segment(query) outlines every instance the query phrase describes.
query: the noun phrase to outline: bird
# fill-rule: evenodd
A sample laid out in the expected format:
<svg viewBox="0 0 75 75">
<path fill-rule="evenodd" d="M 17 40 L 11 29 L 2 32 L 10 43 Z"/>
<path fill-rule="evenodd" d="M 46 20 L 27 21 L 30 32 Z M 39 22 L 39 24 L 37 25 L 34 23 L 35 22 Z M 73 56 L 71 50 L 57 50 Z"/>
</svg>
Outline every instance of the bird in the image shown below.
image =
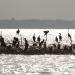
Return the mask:
<svg viewBox="0 0 75 75">
<path fill-rule="evenodd" d="M 71 36 L 70 33 L 68 33 L 68 36 L 71 40 Z"/>
<path fill-rule="evenodd" d="M 41 38 L 40 39 L 40 34 L 37 38 L 37 41 L 40 42 Z"/>
<path fill-rule="evenodd" d="M 62 41 L 62 37 L 60 32 L 59 35 L 59 40 Z"/>
<path fill-rule="evenodd" d="M 18 35 L 20 32 L 19 28 L 16 32 Z"/>
<path fill-rule="evenodd" d="M 43 35 L 47 35 L 49 31 L 48 30 L 46 31 L 42 31 L 46 34 Z"/>
<path fill-rule="evenodd" d="M 33 40 L 35 43 L 36 36 L 35 38 L 35 33 L 33 36 Z"/>
<path fill-rule="evenodd" d="M 56 35 L 55 41 L 58 42 L 58 39 Z"/>
</svg>

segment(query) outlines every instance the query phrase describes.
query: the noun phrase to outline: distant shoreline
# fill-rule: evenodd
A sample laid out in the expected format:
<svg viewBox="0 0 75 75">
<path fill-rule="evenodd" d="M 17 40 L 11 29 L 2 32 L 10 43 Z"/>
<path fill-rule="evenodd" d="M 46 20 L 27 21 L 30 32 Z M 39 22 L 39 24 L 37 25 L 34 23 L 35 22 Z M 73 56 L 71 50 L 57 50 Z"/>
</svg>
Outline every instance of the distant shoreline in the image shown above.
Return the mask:
<svg viewBox="0 0 75 75">
<path fill-rule="evenodd" d="M 48 29 L 52 28 L 55 29 L 53 28 L 58 29 L 66 29 L 70 28 L 71 29 L 75 29 L 75 20 L 40 20 L 36 19 L 24 20 L 19 20 L 12 19 L 8 20 L 0 20 L 0 27 L 1 29 L 5 28 L 12 29 L 13 28 L 14 29 L 19 28 L 24 29 L 22 28 L 27 29 Z"/>
</svg>

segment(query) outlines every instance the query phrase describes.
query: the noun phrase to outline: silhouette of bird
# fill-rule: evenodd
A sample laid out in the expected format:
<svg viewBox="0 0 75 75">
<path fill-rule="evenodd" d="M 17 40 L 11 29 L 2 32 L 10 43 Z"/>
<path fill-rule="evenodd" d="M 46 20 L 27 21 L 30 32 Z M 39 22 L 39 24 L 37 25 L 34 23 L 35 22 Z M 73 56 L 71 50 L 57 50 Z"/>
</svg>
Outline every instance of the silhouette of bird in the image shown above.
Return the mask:
<svg viewBox="0 0 75 75">
<path fill-rule="evenodd" d="M 71 36 L 70 33 L 68 33 L 68 36 L 71 40 Z"/>
<path fill-rule="evenodd" d="M 18 35 L 20 32 L 19 28 L 16 32 Z"/>
<path fill-rule="evenodd" d="M 25 42 L 25 49 L 23 50 L 27 50 L 29 45 L 29 44 L 26 38 L 24 38 Z"/>
<path fill-rule="evenodd" d="M 40 42 L 43 43 L 44 43 L 44 39 Z"/>
<path fill-rule="evenodd" d="M 41 38 L 40 39 L 40 34 L 37 38 L 37 41 L 40 42 Z"/>
<path fill-rule="evenodd" d="M 35 38 L 35 33 L 33 36 L 33 40 L 35 43 L 36 36 Z"/>
<path fill-rule="evenodd" d="M 55 41 L 58 42 L 58 39 L 56 35 Z"/>
<path fill-rule="evenodd" d="M 72 46 L 72 39 L 70 34 L 68 32 L 68 37 L 70 38 L 71 44 Z"/>
<path fill-rule="evenodd" d="M 42 31 L 46 34 L 43 35 L 47 35 L 49 31 L 48 30 L 46 31 Z"/>
<path fill-rule="evenodd" d="M 62 41 L 62 37 L 60 32 L 59 35 L 59 40 Z"/>
<path fill-rule="evenodd" d="M 40 48 L 43 44 L 44 42 L 44 38 L 39 44 Z"/>
</svg>

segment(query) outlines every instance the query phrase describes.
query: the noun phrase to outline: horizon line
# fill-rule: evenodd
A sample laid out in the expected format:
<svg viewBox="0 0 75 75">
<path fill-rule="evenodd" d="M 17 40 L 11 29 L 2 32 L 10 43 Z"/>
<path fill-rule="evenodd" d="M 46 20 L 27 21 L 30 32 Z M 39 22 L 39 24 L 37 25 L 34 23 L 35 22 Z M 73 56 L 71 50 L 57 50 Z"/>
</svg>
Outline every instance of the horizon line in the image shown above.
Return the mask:
<svg viewBox="0 0 75 75">
<path fill-rule="evenodd" d="M 52 21 L 50 20 L 54 21 L 58 21 L 56 20 L 63 21 L 75 21 L 75 19 L 18 19 L 13 18 L 9 19 L 0 19 L 1 20 L 7 20 L 12 21 L 10 20 L 17 21 L 21 20 L 19 21 L 24 20 L 34 20 L 45 21 L 43 20 L 48 21 Z"/>
</svg>

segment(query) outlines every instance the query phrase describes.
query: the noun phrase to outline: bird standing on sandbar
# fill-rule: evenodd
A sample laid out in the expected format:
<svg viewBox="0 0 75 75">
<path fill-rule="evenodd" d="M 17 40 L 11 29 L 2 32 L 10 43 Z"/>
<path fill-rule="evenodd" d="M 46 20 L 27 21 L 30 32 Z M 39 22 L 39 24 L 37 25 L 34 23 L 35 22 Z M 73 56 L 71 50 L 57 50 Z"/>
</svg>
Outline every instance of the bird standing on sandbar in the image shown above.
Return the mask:
<svg viewBox="0 0 75 75">
<path fill-rule="evenodd" d="M 20 31 L 19 29 L 15 32 L 19 35 Z"/>
<path fill-rule="evenodd" d="M 33 38 L 34 43 L 36 39 L 35 34 L 34 33 Z"/>
<path fill-rule="evenodd" d="M 59 41 L 62 41 L 62 37 L 60 32 L 59 35 Z"/>
</svg>

